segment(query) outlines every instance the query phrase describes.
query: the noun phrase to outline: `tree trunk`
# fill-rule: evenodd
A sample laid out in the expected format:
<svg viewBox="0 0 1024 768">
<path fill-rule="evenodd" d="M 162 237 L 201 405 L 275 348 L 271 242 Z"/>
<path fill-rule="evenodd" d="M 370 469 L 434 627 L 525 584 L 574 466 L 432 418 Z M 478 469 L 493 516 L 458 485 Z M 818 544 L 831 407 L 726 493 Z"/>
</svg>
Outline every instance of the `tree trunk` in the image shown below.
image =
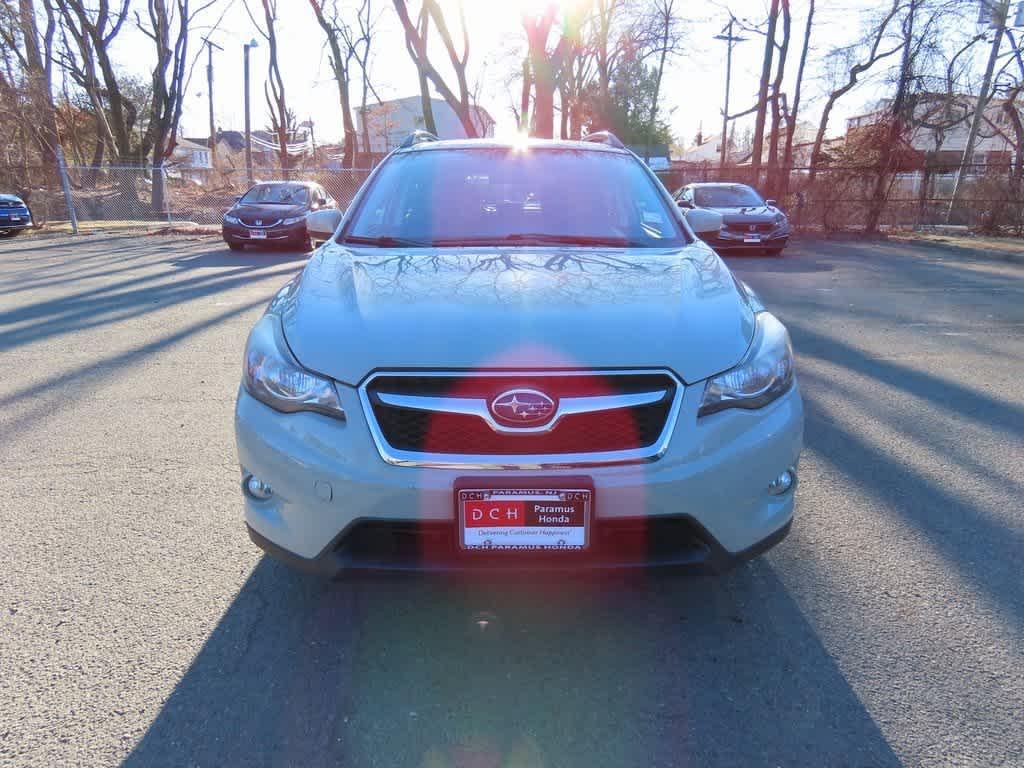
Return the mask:
<svg viewBox="0 0 1024 768">
<path fill-rule="evenodd" d="M 768 24 L 759 90 L 752 151 L 751 170 L 752 182 L 755 186 L 759 185 L 763 150 L 768 91 L 771 74 L 775 42 L 774 41 L 780 0 L 771 0 L 768 20 Z"/>
<path fill-rule="evenodd" d="M 767 174 L 767 187 L 772 197 L 779 197 L 779 173 L 778 162 L 780 130 L 782 119 L 782 112 L 780 106 L 781 91 L 784 77 L 791 31 L 791 15 L 788 1 L 782 4 L 783 26 L 783 38 L 779 48 L 775 79 L 772 88 L 772 118 L 769 143 L 769 152 Z M 791 125 L 792 121 L 788 120 L 786 125 Z"/>
<path fill-rule="evenodd" d="M 887 136 L 882 147 L 865 223 L 865 233 L 876 234 L 887 201 L 891 182 L 890 177 L 898 160 L 897 150 L 904 127 L 904 120 L 906 116 L 908 95 L 914 63 L 913 44 L 916 15 L 922 0 L 909 0 L 908 15 L 904 25 L 903 48 L 897 91 L 891 108 Z"/>
<path fill-rule="evenodd" d="M 793 168 L 793 150 L 795 134 L 798 123 L 803 78 L 809 47 L 815 10 L 815 0 L 809 0 L 808 14 L 806 23 L 805 32 L 797 74 L 794 92 L 794 97 L 790 113 L 783 158 L 783 181 L 782 196 L 784 197 L 788 195 Z"/>
</svg>

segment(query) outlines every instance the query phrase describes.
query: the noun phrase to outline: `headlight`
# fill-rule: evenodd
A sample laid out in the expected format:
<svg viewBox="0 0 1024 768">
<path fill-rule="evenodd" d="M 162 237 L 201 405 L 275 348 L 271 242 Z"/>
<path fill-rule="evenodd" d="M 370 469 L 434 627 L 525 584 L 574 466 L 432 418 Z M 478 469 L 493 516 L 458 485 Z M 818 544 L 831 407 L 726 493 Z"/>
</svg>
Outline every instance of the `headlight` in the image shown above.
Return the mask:
<svg viewBox="0 0 1024 768">
<path fill-rule="evenodd" d="M 753 342 L 743 361 L 732 369 L 709 380 L 706 385 L 698 416 L 703 416 L 729 408 L 759 409 L 787 392 L 793 382 L 794 372 L 792 350 L 788 334 L 781 322 L 768 312 L 761 312 L 756 315 L 757 323 Z"/>
<path fill-rule="evenodd" d="M 302 216 L 298 216 L 286 218 L 281 221 L 282 225 L 289 225 L 298 223 L 304 221 L 307 216 L 303 215 Z"/>
<path fill-rule="evenodd" d="M 241 224 L 241 220 L 237 217 L 233 215 L 229 214 L 225 214 L 223 218 L 224 221 L 229 223 L 236 224 Z"/>
<path fill-rule="evenodd" d="M 785 215 L 781 213 L 777 213 L 775 217 L 774 221 L 776 228 L 783 226 L 787 220 Z"/>
<path fill-rule="evenodd" d="M 345 414 L 333 383 L 301 367 L 291 354 L 283 337 L 279 316 L 267 313 L 256 325 L 250 335 L 246 346 L 243 375 L 243 385 L 252 397 L 281 412 L 313 411 L 344 419 Z"/>
</svg>

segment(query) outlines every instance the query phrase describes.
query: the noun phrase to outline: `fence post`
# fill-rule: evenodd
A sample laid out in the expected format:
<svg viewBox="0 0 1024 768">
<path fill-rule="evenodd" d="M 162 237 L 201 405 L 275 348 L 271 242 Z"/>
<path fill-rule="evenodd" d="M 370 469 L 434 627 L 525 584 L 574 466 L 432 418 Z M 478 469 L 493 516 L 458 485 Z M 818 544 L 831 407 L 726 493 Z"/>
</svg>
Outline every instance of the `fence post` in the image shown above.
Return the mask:
<svg viewBox="0 0 1024 768">
<path fill-rule="evenodd" d="M 160 166 L 160 171 L 162 178 L 163 198 L 164 206 L 166 210 L 168 228 L 172 225 L 172 217 L 170 195 L 167 172 L 165 164 Z"/>
<path fill-rule="evenodd" d="M 64 153 L 62 147 L 58 144 L 56 147 L 56 156 L 61 183 L 66 206 L 72 230 L 72 234 L 77 235 L 78 229 L 77 218 L 71 193 L 70 183 L 67 171 Z"/>
</svg>

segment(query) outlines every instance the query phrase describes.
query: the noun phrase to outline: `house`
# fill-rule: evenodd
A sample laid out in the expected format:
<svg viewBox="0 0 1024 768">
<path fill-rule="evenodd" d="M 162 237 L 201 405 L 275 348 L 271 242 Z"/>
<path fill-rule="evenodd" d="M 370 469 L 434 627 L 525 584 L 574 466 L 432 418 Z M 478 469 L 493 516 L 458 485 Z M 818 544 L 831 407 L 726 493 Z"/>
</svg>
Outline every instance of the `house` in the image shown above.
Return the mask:
<svg viewBox="0 0 1024 768">
<path fill-rule="evenodd" d="M 417 95 L 404 98 L 389 100 L 357 110 L 357 134 L 359 141 L 359 152 L 379 157 L 394 149 L 413 131 L 425 129 L 421 98 Z M 438 137 L 444 139 L 466 138 L 467 134 L 455 111 L 442 99 L 432 98 L 430 102 Z M 473 122 L 480 137 L 490 137 L 494 135 L 495 121 L 483 107 L 475 105 L 470 108 Z M 369 147 L 363 147 L 364 125 L 369 139 Z"/>
<path fill-rule="evenodd" d="M 708 162 L 715 163 L 720 162 L 721 156 L 721 135 L 717 134 L 706 138 L 701 142 L 684 150 L 678 160 L 684 163 L 704 163 Z"/>
<path fill-rule="evenodd" d="M 924 157 L 930 171 L 941 174 L 955 173 L 963 157 L 978 97 L 966 94 L 925 93 L 917 96 L 912 127 L 906 140 L 910 147 Z M 1011 117 L 1007 112 L 1005 99 L 992 98 L 986 106 L 978 135 L 974 141 L 972 162 L 967 169 L 968 175 L 980 175 L 991 167 L 1008 166 L 1015 150 Z M 847 136 L 855 135 L 857 131 L 878 123 L 888 116 L 891 102 L 883 99 L 871 111 L 847 118 Z"/>
<path fill-rule="evenodd" d="M 211 162 L 210 151 L 204 139 L 197 139 L 179 138 L 173 149 L 171 157 L 171 163 L 185 168 L 196 169 L 208 169 L 212 167 Z"/>
</svg>

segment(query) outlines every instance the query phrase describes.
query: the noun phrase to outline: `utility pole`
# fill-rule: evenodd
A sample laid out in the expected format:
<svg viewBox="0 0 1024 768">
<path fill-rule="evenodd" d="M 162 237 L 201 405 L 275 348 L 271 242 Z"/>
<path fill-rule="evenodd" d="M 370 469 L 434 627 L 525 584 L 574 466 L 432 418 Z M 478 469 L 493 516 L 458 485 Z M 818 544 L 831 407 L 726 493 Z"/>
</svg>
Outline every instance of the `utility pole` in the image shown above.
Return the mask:
<svg viewBox="0 0 1024 768">
<path fill-rule="evenodd" d="M 998 57 L 1001 43 L 1006 27 L 1010 0 L 997 0 L 991 3 L 991 19 L 990 26 L 995 29 L 989 57 L 966 142 L 964 151 L 957 173 L 945 222 L 950 223 L 967 167 L 973 160 L 974 146 L 987 105 L 991 95 L 991 83 Z"/>
<path fill-rule="evenodd" d="M 249 53 L 251 48 L 259 47 L 254 37 L 249 43 L 243 44 L 244 72 L 244 117 L 245 139 L 245 157 L 248 185 L 252 187 L 254 180 L 251 146 L 250 92 L 250 80 Z"/>
<path fill-rule="evenodd" d="M 751 164 L 752 183 L 757 187 L 760 183 L 760 173 L 764 139 L 764 131 L 767 107 L 767 100 L 775 43 L 775 34 L 779 12 L 780 0 L 771 0 L 769 14 L 762 71 L 758 97 L 753 149 Z"/>
<path fill-rule="evenodd" d="M 733 36 L 733 30 L 736 19 L 730 13 L 730 19 L 722 34 L 716 35 L 714 39 L 727 42 L 726 78 L 722 128 L 722 136 L 720 152 L 720 169 L 724 169 L 727 159 L 728 132 L 731 79 L 731 71 L 732 51 L 735 43 L 742 42 L 747 38 Z"/>
<path fill-rule="evenodd" d="M 223 51 L 222 47 L 212 42 L 208 37 L 204 37 L 203 40 L 208 52 L 207 76 L 208 92 L 209 126 L 209 134 L 210 138 L 209 143 L 211 167 L 216 168 L 216 147 L 217 141 L 215 123 L 213 85 L 213 57 L 212 59 L 213 48 Z"/>
</svg>

